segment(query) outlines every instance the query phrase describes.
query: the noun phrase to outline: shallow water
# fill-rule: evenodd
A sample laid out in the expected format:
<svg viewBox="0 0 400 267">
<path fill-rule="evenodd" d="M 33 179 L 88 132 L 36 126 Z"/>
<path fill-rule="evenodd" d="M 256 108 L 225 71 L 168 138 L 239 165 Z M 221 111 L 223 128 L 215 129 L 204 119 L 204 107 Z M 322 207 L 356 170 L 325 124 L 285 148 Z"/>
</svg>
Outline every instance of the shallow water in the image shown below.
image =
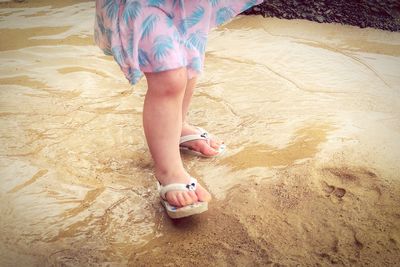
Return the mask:
<svg viewBox="0 0 400 267">
<path fill-rule="evenodd" d="M 53 265 L 132 264 L 149 251 L 162 255 L 163 251 L 151 250 L 165 245 L 164 241 L 186 236 L 167 219 L 158 201 L 150 156 L 146 146 L 141 123 L 141 110 L 146 87 L 144 79 L 135 87 L 129 85 L 115 63 L 92 44 L 93 2 L 74 3 L 65 6 L 38 5 L 30 7 L 1 7 L 0 12 L 0 249 L 1 266 Z M 237 205 L 228 206 L 234 194 L 259 185 L 277 183 L 290 168 L 300 168 L 311 163 L 336 176 L 379 176 L 387 187 L 379 185 L 381 193 L 388 189 L 391 197 L 377 204 L 389 208 L 383 229 L 391 229 L 390 238 L 395 245 L 386 252 L 395 262 L 400 242 L 400 224 L 392 219 L 400 214 L 395 205 L 399 191 L 400 121 L 400 34 L 371 29 L 254 17 L 240 17 L 211 33 L 206 54 L 206 69 L 200 79 L 191 111 L 192 123 L 205 128 L 227 143 L 228 153 L 219 159 L 206 160 L 183 156 L 187 169 L 204 183 L 214 196 L 214 209 L 193 224 L 201 229 L 202 220 L 231 223 L 222 216 L 235 216 L 251 238 L 249 249 L 258 242 L 257 230 L 262 224 L 273 230 L 265 219 L 251 228 Z M 347 193 L 344 188 L 331 185 L 326 178 L 321 182 L 324 195 L 334 192 L 340 200 Z M 278 252 L 265 250 L 270 262 L 286 263 L 277 256 Z M 371 191 L 361 193 L 367 203 L 372 203 L 378 196 Z M 247 203 L 257 194 L 242 194 L 240 201 Z M 309 179 L 310 188 L 319 187 L 319 181 Z M 259 195 L 262 202 L 273 201 L 267 196 Z M 188 236 L 189 242 L 198 242 L 197 236 Z M 229 259 L 223 256 L 220 265 L 230 263 Z M 368 183 L 362 188 L 374 188 L 378 185 Z M 246 263 L 244 256 L 233 263 Z M 291 196 L 286 196 L 283 201 L 291 204 Z M 345 166 L 345 174 L 334 166 Z M 362 189 L 349 188 L 354 195 Z M 237 252 L 227 249 L 227 254 Z M 324 215 L 322 208 L 317 214 Z M 386 244 L 385 236 L 380 242 Z"/>
</svg>

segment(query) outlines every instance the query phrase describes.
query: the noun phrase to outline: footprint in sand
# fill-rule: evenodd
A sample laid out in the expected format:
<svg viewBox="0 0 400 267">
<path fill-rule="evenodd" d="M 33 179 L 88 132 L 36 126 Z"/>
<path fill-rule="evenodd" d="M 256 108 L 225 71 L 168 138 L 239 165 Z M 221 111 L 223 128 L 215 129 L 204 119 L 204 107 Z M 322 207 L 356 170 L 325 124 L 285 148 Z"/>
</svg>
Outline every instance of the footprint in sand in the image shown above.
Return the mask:
<svg viewBox="0 0 400 267">
<path fill-rule="evenodd" d="M 343 198 L 346 193 L 346 190 L 342 188 L 335 188 L 335 190 L 333 192 L 334 195 L 339 198 Z"/>
<path fill-rule="evenodd" d="M 346 194 L 346 190 L 342 188 L 333 186 L 334 185 L 330 185 L 324 181 L 323 184 L 323 190 L 326 194 L 327 198 L 328 197 L 332 195 L 338 198 L 338 199 L 342 199 L 345 195 Z"/>
</svg>

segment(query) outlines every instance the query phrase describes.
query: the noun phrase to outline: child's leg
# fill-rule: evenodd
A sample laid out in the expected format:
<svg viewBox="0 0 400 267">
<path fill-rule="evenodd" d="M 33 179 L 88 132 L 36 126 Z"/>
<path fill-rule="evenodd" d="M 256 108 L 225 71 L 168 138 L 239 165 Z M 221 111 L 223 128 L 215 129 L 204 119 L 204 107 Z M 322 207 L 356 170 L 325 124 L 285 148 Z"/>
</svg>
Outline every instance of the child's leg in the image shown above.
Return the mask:
<svg viewBox="0 0 400 267">
<path fill-rule="evenodd" d="M 189 183 L 189 176 L 183 166 L 180 155 L 179 146 L 179 140 L 182 128 L 182 106 L 187 80 L 186 68 L 180 68 L 180 69 L 155 73 L 146 73 L 148 86 L 148 90 L 145 98 L 143 114 L 143 124 L 147 142 L 155 164 L 155 175 L 162 185 L 174 183 Z M 199 184 L 195 192 L 174 191 L 167 193 L 166 197 L 168 202 L 172 205 L 177 206 L 185 206 L 197 201 L 209 201 L 211 197 L 209 193 L 202 187 Z"/>
<path fill-rule="evenodd" d="M 193 79 L 187 80 L 184 97 L 182 107 L 182 129 L 181 136 L 192 134 L 196 134 L 197 130 L 195 127 L 189 124 L 187 115 L 188 113 L 190 103 L 193 95 L 196 82 L 196 78 L 191 78 Z M 205 155 L 211 156 L 217 154 L 218 152 L 217 150 L 221 144 L 221 143 L 211 138 L 209 146 L 204 140 L 198 140 L 185 143 L 185 145 L 196 151 L 200 152 Z"/>
<path fill-rule="evenodd" d="M 187 123 L 189 108 L 194 91 L 196 85 L 197 79 L 195 76 L 194 78 L 190 79 L 187 80 L 185 91 L 182 108 L 182 119 L 183 123 Z"/>
</svg>

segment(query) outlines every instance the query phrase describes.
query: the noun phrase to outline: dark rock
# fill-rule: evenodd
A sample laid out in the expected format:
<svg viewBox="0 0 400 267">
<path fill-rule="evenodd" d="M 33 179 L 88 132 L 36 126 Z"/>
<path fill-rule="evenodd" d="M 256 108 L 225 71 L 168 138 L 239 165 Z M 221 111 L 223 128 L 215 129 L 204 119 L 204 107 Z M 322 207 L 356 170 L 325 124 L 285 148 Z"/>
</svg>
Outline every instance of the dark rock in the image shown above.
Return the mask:
<svg viewBox="0 0 400 267">
<path fill-rule="evenodd" d="M 379 12 L 379 9 L 377 7 L 373 6 L 371 6 L 370 9 L 375 12 Z"/>
<path fill-rule="evenodd" d="M 400 0 L 339 0 L 335 1 L 321 0 L 312 1 L 310 0 L 301 1 L 297 0 L 268 0 L 263 3 L 244 12 L 244 14 L 260 14 L 266 17 L 274 17 L 292 19 L 307 19 L 320 22 L 334 22 L 353 25 L 361 27 L 373 27 L 386 30 L 395 31 L 400 31 Z"/>
<path fill-rule="evenodd" d="M 325 19 L 324 18 L 323 16 L 318 15 L 315 17 L 318 22 L 323 23 Z"/>
</svg>

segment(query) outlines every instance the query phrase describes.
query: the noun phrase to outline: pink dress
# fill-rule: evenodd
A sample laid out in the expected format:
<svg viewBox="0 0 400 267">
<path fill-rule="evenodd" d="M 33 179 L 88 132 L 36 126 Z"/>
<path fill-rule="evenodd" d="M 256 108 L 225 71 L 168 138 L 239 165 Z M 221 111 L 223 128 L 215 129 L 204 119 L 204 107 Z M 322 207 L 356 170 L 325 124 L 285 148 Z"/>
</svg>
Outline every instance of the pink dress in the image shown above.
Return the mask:
<svg viewBox="0 0 400 267">
<path fill-rule="evenodd" d="M 142 76 L 144 72 L 159 72 L 183 67 L 187 67 L 189 79 L 199 74 L 203 69 L 205 50 L 208 32 L 211 28 L 221 24 L 254 5 L 261 3 L 263 0 L 246 1 L 242 0 L 185 0 L 96 0 L 95 42 L 107 55 L 112 55 L 121 68 L 128 80 L 133 84 L 137 83 Z"/>
</svg>

